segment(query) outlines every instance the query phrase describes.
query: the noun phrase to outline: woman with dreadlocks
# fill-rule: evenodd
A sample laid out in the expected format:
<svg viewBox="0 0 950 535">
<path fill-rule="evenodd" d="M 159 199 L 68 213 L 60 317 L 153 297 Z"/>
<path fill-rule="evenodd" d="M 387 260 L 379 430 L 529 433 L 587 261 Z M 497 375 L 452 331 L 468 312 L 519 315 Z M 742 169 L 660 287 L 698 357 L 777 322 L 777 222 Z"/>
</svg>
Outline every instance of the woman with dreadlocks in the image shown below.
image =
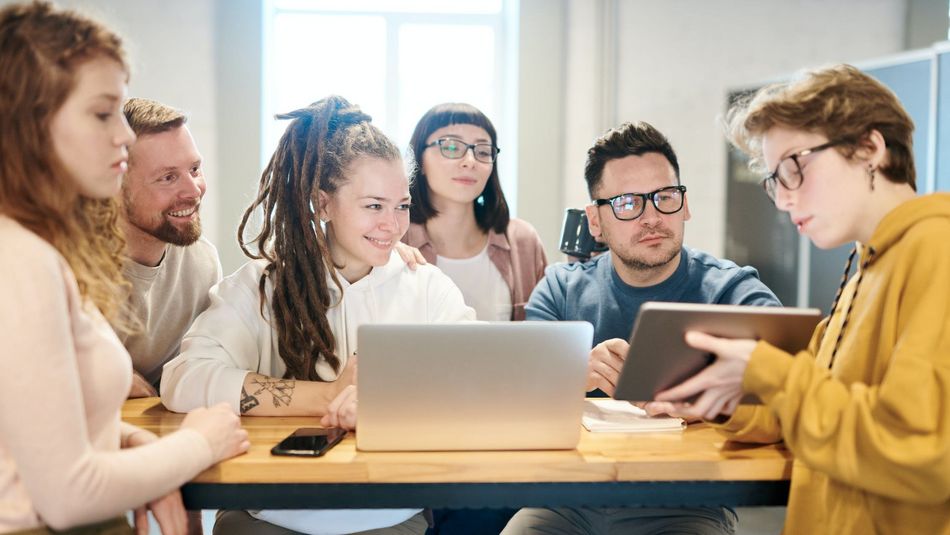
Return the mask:
<svg viewBox="0 0 950 535">
<path fill-rule="evenodd" d="M 251 261 L 211 290 L 211 306 L 199 317 L 184 338 L 181 354 L 164 367 L 161 389 L 163 403 L 174 412 L 225 401 L 242 414 L 261 416 L 309 415 L 326 417 L 335 398 L 347 399 L 355 379 L 357 329 L 360 324 L 383 322 L 450 322 L 474 319 L 474 311 L 465 305 L 460 290 L 436 268 L 423 264 L 412 271 L 393 249 L 409 227 L 409 181 L 398 149 L 362 112 L 341 97 L 332 96 L 278 118 L 291 120 L 262 176 L 258 194 L 245 213 L 238 232 L 240 244 Z M 361 511 L 258 512 L 254 517 L 240 510 L 221 513 L 214 532 L 293 533 L 277 524 L 302 532 L 353 533 L 386 528 L 378 533 L 423 533 L 427 525 L 419 510 L 373 510 Z M 262 210 L 262 228 L 249 240 L 245 238 L 248 223 Z"/>
<path fill-rule="evenodd" d="M 765 443 L 783 440 L 795 456 L 785 533 L 950 533 L 950 195 L 943 193 L 917 197 L 912 149 L 913 123 L 894 95 L 877 81 L 849 65 L 813 71 L 790 83 L 766 87 L 729 112 L 731 140 L 767 174 L 762 183 L 778 209 L 788 213 L 792 223 L 818 247 L 829 248 L 856 241 L 829 317 L 819 325 L 808 348 L 792 356 L 762 341 L 721 339 L 699 333 L 687 333 L 689 345 L 718 355 L 714 365 L 657 397 L 668 402 L 701 394 L 691 406 L 680 405 L 675 412 L 718 420 L 724 433 L 736 440 Z M 737 405 L 744 392 L 757 394 L 764 405 Z M 856 258 L 857 272 L 848 280 L 848 273 Z"/>
</svg>

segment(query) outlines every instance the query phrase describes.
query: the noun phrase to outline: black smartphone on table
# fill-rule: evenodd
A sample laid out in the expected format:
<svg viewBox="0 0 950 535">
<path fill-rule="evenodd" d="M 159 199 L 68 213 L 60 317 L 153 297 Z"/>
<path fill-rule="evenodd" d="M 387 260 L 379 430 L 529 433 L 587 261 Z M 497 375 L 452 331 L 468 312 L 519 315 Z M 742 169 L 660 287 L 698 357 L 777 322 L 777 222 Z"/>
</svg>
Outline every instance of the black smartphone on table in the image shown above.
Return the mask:
<svg viewBox="0 0 950 535">
<path fill-rule="evenodd" d="M 321 456 L 344 438 L 346 434 L 345 429 L 333 428 L 300 428 L 271 449 L 271 455 L 308 456 L 314 457 Z"/>
</svg>

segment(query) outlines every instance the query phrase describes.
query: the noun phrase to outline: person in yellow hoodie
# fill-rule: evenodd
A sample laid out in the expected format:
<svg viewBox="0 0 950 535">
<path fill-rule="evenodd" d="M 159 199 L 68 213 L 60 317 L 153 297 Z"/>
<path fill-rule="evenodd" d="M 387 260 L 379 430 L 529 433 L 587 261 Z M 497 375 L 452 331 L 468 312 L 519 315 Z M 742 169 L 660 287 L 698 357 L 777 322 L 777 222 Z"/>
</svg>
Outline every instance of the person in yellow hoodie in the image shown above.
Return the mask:
<svg viewBox="0 0 950 535">
<path fill-rule="evenodd" d="M 767 174 L 762 184 L 778 209 L 788 213 L 797 230 L 825 249 L 856 241 L 830 315 L 820 323 L 807 350 L 791 355 L 762 341 L 721 339 L 697 332 L 686 333 L 689 345 L 717 354 L 717 360 L 704 371 L 656 397 L 678 413 L 716 421 L 721 431 L 732 439 L 750 442 L 784 442 L 795 457 L 784 533 L 885 533 L 950 534 L 950 193 L 917 196 L 912 151 L 912 121 L 895 96 L 879 82 L 851 66 L 841 65 L 810 72 L 791 82 L 767 87 L 730 110 L 727 120 L 731 142 L 752 158 L 752 164 Z M 763 405 L 738 405 L 745 392 L 758 395 Z M 856 258 L 858 267 L 850 280 L 847 275 Z M 701 393 L 692 405 L 680 401 Z"/>
</svg>

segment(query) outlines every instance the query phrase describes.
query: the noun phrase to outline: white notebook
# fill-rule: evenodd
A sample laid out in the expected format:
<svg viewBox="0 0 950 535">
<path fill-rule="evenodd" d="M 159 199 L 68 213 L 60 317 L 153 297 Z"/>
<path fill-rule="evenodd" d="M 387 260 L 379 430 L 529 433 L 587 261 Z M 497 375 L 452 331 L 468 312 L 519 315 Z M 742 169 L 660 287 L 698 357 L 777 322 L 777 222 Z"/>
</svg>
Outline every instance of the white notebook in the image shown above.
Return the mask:
<svg viewBox="0 0 950 535">
<path fill-rule="evenodd" d="M 643 410 L 626 401 L 610 399 L 587 399 L 585 402 L 582 423 L 589 432 L 643 432 L 682 431 L 687 423 L 682 418 L 670 417 L 651 417 Z"/>
</svg>

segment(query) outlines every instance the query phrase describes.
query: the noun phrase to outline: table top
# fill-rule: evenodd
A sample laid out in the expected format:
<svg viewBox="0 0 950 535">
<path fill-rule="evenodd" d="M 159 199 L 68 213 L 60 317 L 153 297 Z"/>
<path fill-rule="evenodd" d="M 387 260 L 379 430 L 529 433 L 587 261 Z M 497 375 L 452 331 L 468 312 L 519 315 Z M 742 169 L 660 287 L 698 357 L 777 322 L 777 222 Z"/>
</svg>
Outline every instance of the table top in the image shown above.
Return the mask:
<svg viewBox="0 0 950 535">
<path fill-rule="evenodd" d="M 573 450 L 541 451 L 383 452 L 358 451 L 352 433 L 321 458 L 272 456 L 269 449 L 299 427 L 319 427 L 319 419 L 306 417 L 243 417 L 241 422 L 250 434 L 251 447 L 248 453 L 213 466 L 195 478 L 192 483 L 225 483 L 230 484 L 279 483 L 331 484 L 348 483 L 496 483 L 686 481 L 787 481 L 791 476 L 792 456 L 782 445 L 752 445 L 729 442 L 706 424 L 692 424 L 683 431 L 643 433 L 592 433 L 582 429 L 579 445 Z M 167 411 L 156 397 L 128 400 L 121 411 L 123 420 L 162 435 L 176 430 L 184 416 Z"/>
</svg>

